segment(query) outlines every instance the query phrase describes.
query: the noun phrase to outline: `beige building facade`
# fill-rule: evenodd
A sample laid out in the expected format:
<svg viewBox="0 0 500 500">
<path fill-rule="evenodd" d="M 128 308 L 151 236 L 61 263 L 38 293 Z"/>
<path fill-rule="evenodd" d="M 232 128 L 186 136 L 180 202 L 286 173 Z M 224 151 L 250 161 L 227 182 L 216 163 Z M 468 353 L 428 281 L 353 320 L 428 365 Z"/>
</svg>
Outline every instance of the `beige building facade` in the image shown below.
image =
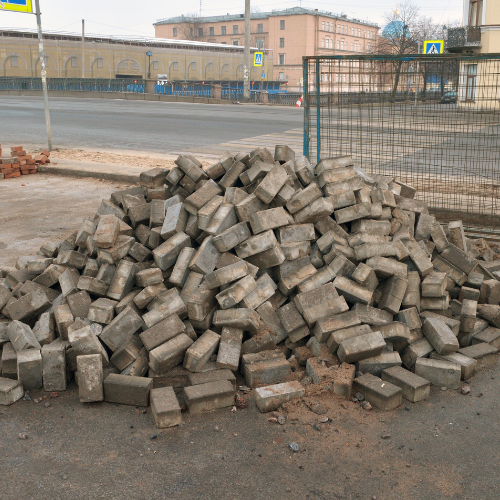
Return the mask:
<svg viewBox="0 0 500 500">
<path fill-rule="evenodd" d="M 463 27 L 448 30 L 447 48 L 449 52 L 469 55 L 478 54 L 500 54 L 500 0 L 464 0 L 463 7 Z M 458 100 L 459 104 L 471 107 L 495 109 L 500 108 L 500 60 L 484 59 L 461 63 L 460 70 Z"/>
<path fill-rule="evenodd" d="M 167 75 L 169 81 L 242 81 L 244 68 L 243 47 L 194 41 L 164 40 L 157 39 L 147 40 L 125 40 L 110 38 L 96 38 L 86 37 L 84 43 L 79 36 L 44 33 L 44 48 L 46 56 L 47 77 L 52 78 L 115 78 L 119 77 L 146 78 L 149 70 L 152 79 L 156 79 L 159 75 Z M 0 77 L 40 77 L 40 60 L 37 33 L 28 31 L 1 31 L 0 36 Z M 264 71 L 272 74 L 273 57 L 271 51 L 266 51 L 264 61 Z M 255 79 L 261 75 L 261 68 L 254 68 L 250 76 Z M 151 58 L 146 52 L 152 52 Z"/>
<path fill-rule="evenodd" d="M 316 10 L 295 7 L 288 9 L 263 13 L 252 13 L 250 22 L 251 36 L 251 46 L 260 49 L 268 49 L 273 53 L 274 61 L 272 74 L 266 73 L 266 79 L 287 81 L 289 90 L 301 90 L 303 69 L 302 64 L 302 56 L 341 55 L 358 55 L 371 53 L 377 41 L 379 28 L 376 24 L 369 23 L 342 15 Z M 239 46 L 244 45 L 244 15 L 233 15 L 193 18 L 182 16 L 161 20 L 154 24 L 156 37 L 175 39 L 193 39 Z"/>
</svg>

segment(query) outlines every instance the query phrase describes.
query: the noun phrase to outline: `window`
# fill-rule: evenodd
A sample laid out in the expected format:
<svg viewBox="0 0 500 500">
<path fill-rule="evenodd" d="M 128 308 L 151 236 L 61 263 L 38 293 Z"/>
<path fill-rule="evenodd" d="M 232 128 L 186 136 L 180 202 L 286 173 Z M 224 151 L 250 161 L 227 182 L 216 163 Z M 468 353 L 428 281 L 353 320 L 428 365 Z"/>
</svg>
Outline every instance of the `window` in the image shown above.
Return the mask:
<svg viewBox="0 0 500 500">
<path fill-rule="evenodd" d="M 329 31 L 330 29 L 330 24 L 328 21 L 326 24 L 326 31 Z"/>
<path fill-rule="evenodd" d="M 226 44 L 228 43 L 224 41 L 222 42 L 220 43 L 222 44 Z"/>
<path fill-rule="evenodd" d="M 258 49 L 263 49 L 264 47 L 264 39 L 258 39 L 257 38 L 256 43 Z"/>
<path fill-rule="evenodd" d="M 284 48 L 285 44 L 285 40 L 284 38 L 280 38 L 280 48 Z"/>
<path fill-rule="evenodd" d="M 213 71 L 213 63 L 209 63 L 207 66 L 207 70 L 209 71 Z"/>
<path fill-rule="evenodd" d="M 263 24 L 261 23 L 257 25 L 257 33 L 263 33 Z"/>
<path fill-rule="evenodd" d="M 193 28 L 194 27 L 190 27 L 190 34 L 192 37 L 194 33 Z"/>
<path fill-rule="evenodd" d="M 337 33 L 340 33 L 340 25 L 337 25 Z"/>
<path fill-rule="evenodd" d="M 284 72 L 280 72 L 279 75 L 279 80 L 284 80 Z"/>
<path fill-rule="evenodd" d="M 154 70 L 158 70 L 159 65 L 158 62 L 159 61 L 154 61 L 152 64 L 152 69 Z"/>
<path fill-rule="evenodd" d="M 233 46 L 238 46 L 239 44 L 239 40 L 233 40 L 232 43 Z"/>
<path fill-rule="evenodd" d="M 332 49 L 334 48 L 333 43 L 333 39 L 330 39 L 329 42 L 329 48 Z"/>
<path fill-rule="evenodd" d="M 98 58 L 96 62 L 97 64 L 97 68 L 103 68 L 103 59 L 99 58 L 99 60 Z"/>
<path fill-rule="evenodd" d="M 284 65 L 285 63 L 285 54 L 279 54 L 279 65 Z"/>
<path fill-rule="evenodd" d="M 233 34 L 238 34 L 238 25 L 233 25 Z"/>
<path fill-rule="evenodd" d="M 173 70 L 176 71 L 178 70 L 178 62 L 174 62 L 172 66 Z"/>
<path fill-rule="evenodd" d="M 173 30 L 173 37 L 177 37 L 177 27 L 174 27 Z"/>
<path fill-rule="evenodd" d="M 355 50 L 354 49 L 354 45 L 351 41 L 351 51 Z"/>
<path fill-rule="evenodd" d="M 280 20 L 280 30 L 284 30 L 285 28 L 285 20 Z"/>
<path fill-rule="evenodd" d="M 325 28 L 325 23 L 323 20 L 322 25 L 322 29 L 324 32 Z"/>
<path fill-rule="evenodd" d="M 203 28 L 198 28 L 198 35 L 199 37 L 203 37 Z"/>
<path fill-rule="evenodd" d="M 221 35 L 226 35 L 226 26 L 221 26 Z"/>
<path fill-rule="evenodd" d="M 324 48 L 325 46 L 325 41 L 323 37 L 321 40 L 321 47 Z"/>
<path fill-rule="evenodd" d="M 71 60 L 71 67 L 76 67 L 74 68 L 78 67 L 78 59 L 76 57 L 72 57 Z"/>
<path fill-rule="evenodd" d="M 196 62 L 192 62 L 190 65 L 190 69 L 194 71 L 195 69 L 196 71 Z"/>
<path fill-rule="evenodd" d="M 18 58 L 17 56 L 13 56 L 10 58 L 11 66 L 12 67 L 18 67 Z"/>
<path fill-rule="evenodd" d="M 341 49 L 340 48 L 340 42 L 341 41 L 337 40 L 337 50 Z"/>
<path fill-rule="evenodd" d="M 215 31 L 214 27 L 209 27 L 209 36 L 213 36 L 215 35 Z"/>
<path fill-rule="evenodd" d="M 469 26 L 480 26 L 482 23 L 483 0 L 470 0 L 469 13 Z"/>
</svg>

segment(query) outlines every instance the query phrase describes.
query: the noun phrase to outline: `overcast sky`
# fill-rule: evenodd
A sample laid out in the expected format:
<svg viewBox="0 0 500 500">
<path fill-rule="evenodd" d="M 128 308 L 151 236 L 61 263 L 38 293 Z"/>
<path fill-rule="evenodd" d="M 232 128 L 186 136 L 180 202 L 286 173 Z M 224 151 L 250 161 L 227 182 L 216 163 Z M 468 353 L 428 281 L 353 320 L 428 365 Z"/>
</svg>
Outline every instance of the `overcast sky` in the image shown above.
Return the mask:
<svg viewBox="0 0 500 500">
<path fill-rule="evenodd" d="M 42 25 L 45 30 L 69 32 L 81 32 L 81 20 L 85 18 L 87 34 L 131 36 L 145 36 L 154 37 L 153 24 L 156 20 L 194 12 L 200 13 L 200 0 L 149 0 L 145 2 L 134 0 L 40 0 L 42 15 Z M 346 2 L 329 2 L 325 0 L 251 0 L 251 6 L 261 11 L 278 10 L 301 5 L 308 8 L 314 8 L 378 23 L 381 26 L 384 22 L 384 14 L 395 9 L 396 3 L 388 0 L 353 0 Z M 420 8 L 420 14 L 433 18 L 436 23 L 445 23 L 450 20 L 462 20 L 462 8 L 463 0 L 413 0 Z M 201 14 L 205 16 L 244 13 L 244 0 L 201 0 Z M 0 28 L 36 28 L 36 18 L 31 15 L 0 11 Z"/>
</svg>

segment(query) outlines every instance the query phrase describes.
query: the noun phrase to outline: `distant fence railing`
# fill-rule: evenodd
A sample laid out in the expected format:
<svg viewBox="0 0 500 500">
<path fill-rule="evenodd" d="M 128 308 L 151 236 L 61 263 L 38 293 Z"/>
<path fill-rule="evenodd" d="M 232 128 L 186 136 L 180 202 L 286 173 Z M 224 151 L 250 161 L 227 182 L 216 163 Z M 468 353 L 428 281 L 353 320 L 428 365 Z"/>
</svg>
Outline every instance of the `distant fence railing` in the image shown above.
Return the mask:
<svg viewBox="0 0 500 500">
<path fill-rule="evenodd" d="M 145 93 L 146 83 L 145 79 L 114 79 L 48 78 L 47 83 L 48 91 L 100 92 Z M 175 81 L 166 83 L 154 83 L 154 93 L 159 95 L 174 96 L 189 96 L 209 98 L 215 98 L 214 83 Z M 281 89 L 279 82 L 265 82 L 264 90 L 261 84 L 252 84 L 250 94 L 250 102 L 264 102 L 289 106 L 293 106 L 302 94 L 287 93 L 286 89 Z M 42 91 L 42 86 L 41 78 L 0 77 L 0 91 Z M 244 94 L 242 82 L 233 82 L 229 83 L 223 82 L 222 84 L 216 83 L 221 91 L 221 99 L 235 101 L 242 101 Z M 265 100 L 263 93 L 268 94 Z"/>
<path fill-rule="evenodd" d="M 144 80 L 136 79 L 82 79 L 60 78 L 49 78 L 47 81 L 47 87 L 49 91 L 67 91 L 120 92 L 143 93 L 145 85 Z M 11 90 L 42 90 L 42 82 L 41 78 L 10 78 L 0 77 L 0 91 Z"/>
</svg>

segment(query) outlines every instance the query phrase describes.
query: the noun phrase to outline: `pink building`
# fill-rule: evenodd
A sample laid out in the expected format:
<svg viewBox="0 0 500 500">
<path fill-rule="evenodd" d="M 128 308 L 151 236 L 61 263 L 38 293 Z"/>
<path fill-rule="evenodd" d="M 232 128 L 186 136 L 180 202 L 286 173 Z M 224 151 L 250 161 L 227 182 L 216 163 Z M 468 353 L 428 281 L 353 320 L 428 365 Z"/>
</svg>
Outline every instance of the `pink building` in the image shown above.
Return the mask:
<svg viewBox="0 0 500 500">
<path fill-rule="evenodd" d="M 288 9 L 262 13 L 251 13 L 251 46 L 272 51 L 273 65 L 272 75 L 266 74 L 265 79 L 288 81 L 290 91 L 300 91 L 302 86 L 302 57 L 322 55 L 350 55 L 371 53 L 377 42 L 379 27 L 375 24 L 323 11 L 295 7 Z M 182 16 L 161 20 L 154 24 L 156 37 L 174 39 L 186 39 L 233 45 L 244 45 L 244 14 L 229 15 L 194 18 Z M 339 69 L 339 78 L 346 78 Z"/>
</svg>

